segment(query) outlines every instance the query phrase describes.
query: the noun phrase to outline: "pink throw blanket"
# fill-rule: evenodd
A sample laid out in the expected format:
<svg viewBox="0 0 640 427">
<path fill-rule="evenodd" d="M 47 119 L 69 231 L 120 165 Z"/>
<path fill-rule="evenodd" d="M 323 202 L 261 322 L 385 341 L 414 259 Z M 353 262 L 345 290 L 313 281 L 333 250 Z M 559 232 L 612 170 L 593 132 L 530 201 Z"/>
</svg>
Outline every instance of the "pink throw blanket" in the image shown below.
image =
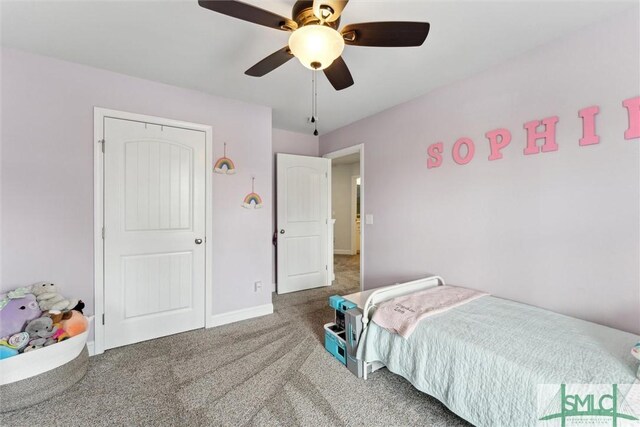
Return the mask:
<svg viewBox="0 0 640 427">
<path fill-rule="evenodd" d="M 464 304 L 488 294 L 483 292 L 460 287 L 444 285 L 431 288 L 426 290 L 403 296 L 381 303 L 374 313 L 372 320 L 381 327 L 398 334 L 405 338 L 409 337 L 417 325 L 422 319 Z"/>
</svg>

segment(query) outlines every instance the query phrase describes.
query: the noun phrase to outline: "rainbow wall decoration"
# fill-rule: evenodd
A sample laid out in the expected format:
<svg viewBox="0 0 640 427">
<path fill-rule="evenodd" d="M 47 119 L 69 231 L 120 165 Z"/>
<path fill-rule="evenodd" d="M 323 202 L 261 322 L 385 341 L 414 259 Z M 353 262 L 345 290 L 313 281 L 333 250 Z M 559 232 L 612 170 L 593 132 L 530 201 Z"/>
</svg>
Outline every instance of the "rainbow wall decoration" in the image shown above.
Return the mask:
<svg viewBox="0 0 640 427">
<path fill-rule="evenodd" d="M 214 167 L 214 173 L 226 174 L 230 175 L 236 173 L 234 162 L 230 158 L 226 157 L 226 143 L 224 143 L 224 155 L 215 162 Z"/>
<path fill-rule="evenodd" d="M 255 177 L 252 177 L 252 192 L 246 195 L 243 201 L 242 207 L 249 209 L 261 209 L 263 202 L 261 196 L 254 191 Z"/>
</svg>

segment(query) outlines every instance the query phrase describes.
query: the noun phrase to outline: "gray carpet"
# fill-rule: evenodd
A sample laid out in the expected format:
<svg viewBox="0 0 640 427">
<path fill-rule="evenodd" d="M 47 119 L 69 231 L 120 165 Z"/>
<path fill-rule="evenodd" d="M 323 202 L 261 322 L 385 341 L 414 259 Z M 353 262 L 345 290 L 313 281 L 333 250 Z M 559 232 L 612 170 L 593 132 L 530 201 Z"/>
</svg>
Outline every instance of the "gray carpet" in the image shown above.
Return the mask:
<svg viewBox="0 0 640 427">
<path fill-rule="evenodd" d="M 74 388 L 37 406 L 0 415 L 0 426 L 52 425 L 177 425 L 254 426 L 299 425 L 446 426 L 467 425 L 436 400 L 414 389 L 406 380 L 383 369 L 375 373 L 366 381 L 357 379 L 324 350 L 322 324 L 332 320 L 332 313 L 327 304 L 328 295 L 350 293 L 359 290 L 357 257 L 337 256 L 336 281 L 335 286 L 274 297 L 275 314 L 216 328 L 188 332 L 112 350 L 91 358 L 88 374 Z"/>
</svg>

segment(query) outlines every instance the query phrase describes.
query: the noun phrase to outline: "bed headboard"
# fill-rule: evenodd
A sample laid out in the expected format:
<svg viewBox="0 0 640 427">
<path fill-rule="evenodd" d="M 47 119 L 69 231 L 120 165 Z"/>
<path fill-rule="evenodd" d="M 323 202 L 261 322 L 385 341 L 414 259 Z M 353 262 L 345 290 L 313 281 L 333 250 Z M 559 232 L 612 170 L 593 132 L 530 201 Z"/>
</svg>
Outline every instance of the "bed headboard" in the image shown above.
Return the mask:
<svg viewBox="0 0 640 427">
<path fill-rule="evenodd" d="M 409 294 L 436 286 L 440 286 L 446 284 L 443 278 L 439 276 L 430 276 L 425 278 L 416 280 L 409 282 L 383 287 L 377 289 L 369 295 L 364 306 L 362 320 L 363 326 L 366 328 L 370 319 L 378 304 L 384 301 L 397 297 Z"/>
</svg>

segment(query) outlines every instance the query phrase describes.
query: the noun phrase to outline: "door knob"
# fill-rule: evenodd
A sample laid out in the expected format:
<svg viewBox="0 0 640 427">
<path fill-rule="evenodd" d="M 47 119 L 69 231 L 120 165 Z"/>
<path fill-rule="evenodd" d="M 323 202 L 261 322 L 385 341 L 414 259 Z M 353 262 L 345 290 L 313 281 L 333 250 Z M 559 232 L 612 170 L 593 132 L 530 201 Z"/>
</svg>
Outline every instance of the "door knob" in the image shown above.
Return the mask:
<svg viewBox="0 0 640 427">
<path fill-rule="evenodd" d="M 200 245 L 203 241 L 202 239 L 198 238 L 196 238 L 195 241 L 196 244 Z"/>
<path fill-rule="evenodd" d="M 281 229 L 280 232 L 280 234 L 285 234 L 285 230 L 283 229 Z"/>
</svg>

